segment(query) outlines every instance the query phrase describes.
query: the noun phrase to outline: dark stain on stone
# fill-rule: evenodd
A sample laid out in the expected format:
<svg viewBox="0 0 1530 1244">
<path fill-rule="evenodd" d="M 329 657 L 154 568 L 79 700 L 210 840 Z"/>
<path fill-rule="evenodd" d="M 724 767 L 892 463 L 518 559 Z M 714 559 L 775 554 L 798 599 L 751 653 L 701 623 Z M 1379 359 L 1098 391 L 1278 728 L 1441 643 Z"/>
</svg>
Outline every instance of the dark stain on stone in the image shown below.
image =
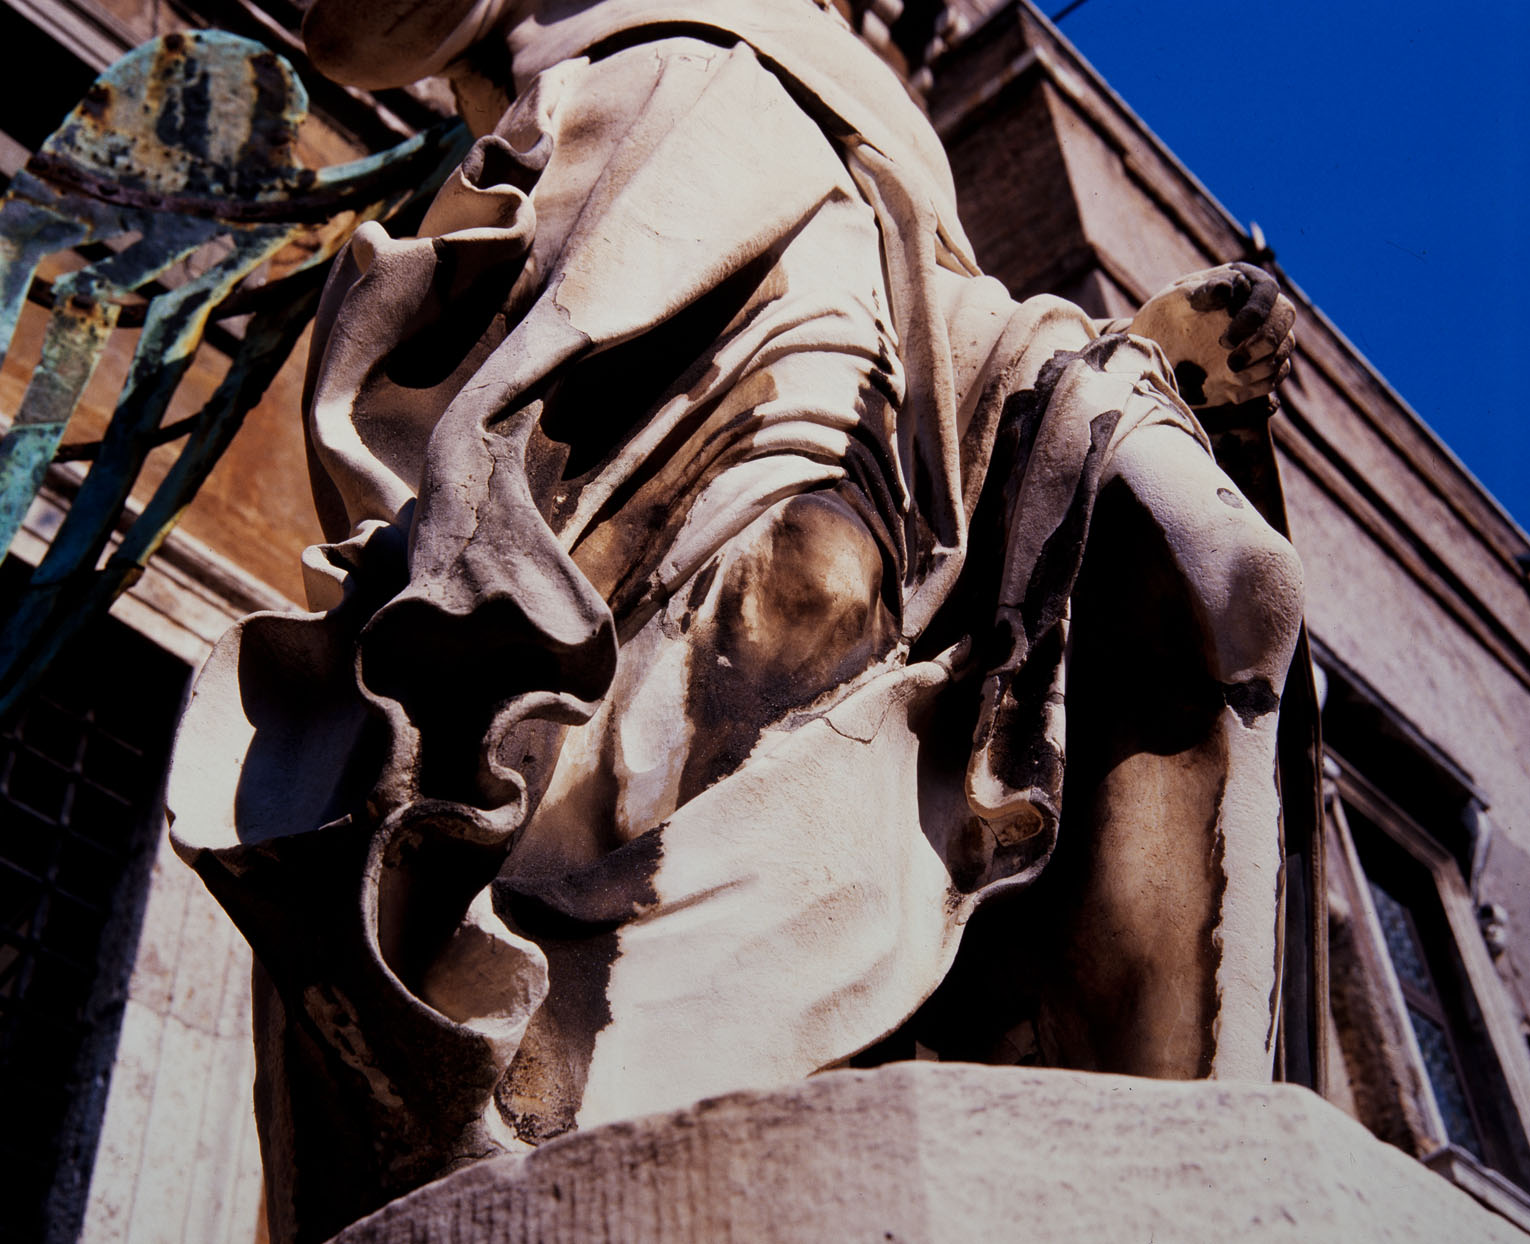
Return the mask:
<svg viewBox="0 0 1530 1244">
<path fill-rule="evenodd" d="M 618 935 L 612 932 L 568 940 L 550 940 L 540 943 L 548 961 L 549 994 L 531 1021 L 508 1071 L 495 1090 L 497 1108 L 518 1137 L 533 1146 L 574 1130 L 597 1034 L 611 1022 L 611 1011 L 606 994 L 612 966 L 619 954 Z"/>
<path fill-rule="evenodd" d="M 916 513 L 923 515 L 934 515 L 938 513 L 936 502 L 936 480 L 925 455 L 916 452 L 913 463 L 912 492 Z M 921 574 L 927 568 L 928 554 L 932 551 L 921 542 L 915 551 L 916 557 L 909 569 L 914 575 Z"/>
<path fill-rule="evenodd" d="M 1256 678 L 1243 682 L 1221 684 L 1224 702 L 1236 712 L 1245 727 L 1252 727 L 1257 719 L 1277 710 L 1280 704 L 1280 696 L 1267 679 Z"/>
<path fill-rule="evenodd" d="M 679 796 L 683 803 L 735 769 L 748 757 L 766 726 L 862 671 L 891 647 L 897 630 L 882 599 L 883 551 L 852 499 L 844 507 L 826 504 L 821 493 L 784 501 L 771 512 L 773 524 L 754 547 L 731 560 L 715 593 L 708 634 L 698 644 L 687 694 L 686 715 L 697 731 L 681 777 Z M 865 592 L 845 585 L 863 583 Z"/>
<path fill-rule="evenodd" d="M 720 568 L 720 558 L 714 556 L 696 575 L 691 584 L 687 597 L 687 608 L 693 611 L 700 608 Z"/>
<path fill-rule="evenodd" d="M 525 877 L 505 874 L 492 885 L 493 907 L 511 925 L 534 939 L 548 956 L 549 995 L 532 1019 L 517 1054 L 495 1093 L 498 1107 L 518 1136 L 535 1145 L 574 1129 L 597 1037 L 612 1019 L 608 995 L 612 967 L 620 955 L 619 930 L 621 923 L 659 900 L 653 882 L 663 856 L 662 825 L 621 846 L 592 865 L 566 874 Z"/>
<path fill-rule="evenodd" d="M 887 352 L 887 343 L 884 339 L 880 341 L 878 355 L 867 375 L 867 383 L 880 394 L 888 406 L 895 409 L 899 406 L 901 399 L 892 381 L 894 363 Z"/>
<path fill-rule="evenodd" d="M 1208 282 L 1193 289 L 1187 297 L 1192 309 L 1203 313 L 1227 308 L 1232 294 L 1232 286 L 1224 282 Z"/>
<path fill-rule="evenodd" d="M 1223 878 L 1217 838 L 1224 755 L 1218 724 L 1224 708 L 1223 689 L 1211 674 L 1208 626 L 1153 514 L 1119 479 L 1098 490 L 1090 537 L 1072 596 L 1065 785 L 1057 850 L 1018 908 L 1013 945 L 1049 944 L 1056 950 L 1035 964 L 1039 1038 L 1045 1059 L 1081 1069 L 1132 1071 L 1140 1066 L 1139 1020 L 1156 976 L 1153 946 L 1128 956 L 1100 945 L 1090 896 L 1098 891 L 1098 837 L 1116 815 L 1108 805 L 1106 779 L 1129 757 L 1151 771 L 1156 764 L 1181 773 L 1180 758 L 1195 757 L 1190 770 L 1204 777 L 1180 791 L 1162 813 L 1195 837 L 1184 853 L 1185 867 L 1202 867 L 1207 906 L 1196 906 L 1197 944 L 1193 991 L 1215 990 L 1215 956 L 1209 939 L 1220 917 Z M 1216 999 L 1211 991 L 1184 999 L 1204 1021 L 1179 1049 L 1191 1068 L 1207 1069 Z"/>
<path fill-rule="evenodd" d="M 1013 674 L 1004 690 L 999 711 L 1007 727 L 995 730 L 990 742 L 990 762 L 993 770 L 1012 790 L 1024 790 L 1034 786 L 1046 791 L 1062 792 L 1063 756 L 1045 737 L 1040 727 L 1052 689 L 1052 677 L 1063 658 L 1062 627 L 1054 625 L 1038 640 L 1019 669 Z"/>
<path fill-rule="evenodd" d="M 1180 395 L 1188 405 L 1198 406 L 1206 404 L 1205 384 L 1208 375 L 1204 368 L 1189 359 L 1174 364 L 1174 375 Z"/>
<path fill-rule="evenodd" d="M 380 365 L 382 376 L 393 385 L 410 391 L 435 388 L 454 375 L 468 356 L 490 332 L 503 309 L 511 287 L 522 266 L 521 262 L 505 263 L 481 271 L 463 268 L 463 250 L 438 238 L 431 241 L 437 263 L 429 289 L 414 316 L 408 336 L 385 355 Z"/>
<path fill-rule="evenodd" d="M 1252 265 L 1239 263 L 1234 266 L 1241 274 L 1236 280 L 1229 280 L 1224 276 L 1219 276 L 1207 281 L 1190 291 L 1188 298 L 1191 308 L 1199 312 L 1226 311 L 1231 315 L 1241 310 L 1254 292 L 1254 285 L 1248 274 L 1252 272 L 1260 276 L 1265 275 Z M 1268 301 L 1273 305 L 1273 296 Z"/>
<path fill-rule="evenodd" d="M 711 44 L 723 49 L 731 48 L 739 43 L 738 35 L 723 28 L 709 25 L 699 20 L 662 20 L 618 31 L 588 46 L 581 53 L 596 62 L 633 47 L 672 38 L 685 38 Z"/>
<path fill-rule="evenodd" d="M 651 881 L 662 859 L 661 825 L 618 847 L 593 864 L 567 873 L 502 876 L 493 883 L 495 908 L 508 915 L 530 936 L 558 938 L 578 937 L 611 930 L 658 900 Z"/>
<path fill-rule="evenodd" d="M 564 476 L 571 479 L 586 476 L 611 458 L 671 391 L 685 392 L 705 370 L 712 350 L 724 330 L 742 316 L 771 272 L 776 258 L 774 252 L 765 254 L 722 281 L 674 316 L 635 338 L 588 357 L 569 368 L 549 396 L 541 425 L 546 437 L 571 445 Z M 687 427 L 704 419 L 707 408 L 696 411 Z"/>
<path fill-rule="evenodd" d="M 1063 519 L 1045 541 L 1027 584 L 1022 609 L 1028 640 L 1033 642 L 1040 634 L 1054 626 L 1061 617 L 1074 585 L 1087 539 L 1104 464 L 1104 452 L 1121 417 L 1121 411 L 1108 411 L 1095 416 L 1090 422 L 1090 443 L 1072 500 Z"/>
<path fill-rule="evenodd" d="M 915 644 L 910 659 L 920 659 L 941 651 L 973 632 L 975 620 L 992 620 L 997 613 L 999 583 L 991 568 L 1004 564 L 1010 536 L 1010 516 L 1018 502 L 1018 491 L 1055 382 L 1074 355 L 1060 350 L 1043 368 L 1035 387 L 1010 393 L 1002 399 L 988 465 L 968 529 L 968 553 L 953 592 Z M 984 626 L 975 633 L 978 649 L 974 658 L 988 670 L 999 667 L 1013 647 L 1013 639 L 999 627 Z"/>
<path fill-rule="evenodd" d="M 1281 862 L 1275 873 L 1273 909 L 1276 913 L 1276 936 L 1273 944 L 1271 986 L 1268 997 L 1270 1021 L 1267 1040 L 1274 1049 L 1279 1027 L 1283 1026 L 1280 1002 L 1284 984 L 1287 934 L 1291 914 L 1287 908 L 1287 878 L 1290 861 L 1286 848 L 1284 817 L 1280 829 Z M 1279 762 L 1277 758 L 1276 769 L 1276 780 L 1279 784 Z"/>
<path fill-rule="evenodd" d="M 1096 372 L 1104 372 L 1115 353 L 1131 339 L 1124 333 L 1112 333 L 1098 338 L 1077 353 Z"/>
<path fill-rule="evenodd" d="M 1198 1078 L 1210 1078 L 1216 1045 L 1214 1029 L 1221 1010 L 1216 980 L 1220 961 L 1219 940 L 1214 936 L 1220 924 L 1227 882 L 1225 862 L 1225 837 L 1220 826 L 1226 786 L 1225 762 L 1217 785 L 1205 833 L 1212 843 L 1208 869 L 1210 888 L 1208 916 L 1199 943 L 1208 959 L 1201 974 L 1201 1014 L 1203 1018 L 1202 1045 Z"/>
<path fill-rule="evenodd" d="M 1090 656 L 1071 662 L 1068 701 L 1071 727 L 1076 703 L 1103 720 L 1119 718 L 1123 724 L 1110 732 L 1117 741 L 1105 763 L 1107 769 L 1135 750 L 1169 756 L 1186 750 L 1206 738 L 1225 703 L 1223 686 L 1210 673 L 1211 633 L 1178 569 L 1164 533 L 1150 511 L 1120 479 L 1100 490 L 1093 525 L 1098 535 L 1086 551 L 1073 599 L 1072 648 Z M 1144 651 L 1157 654 L 1154 660 L 1142 660 Z"/>
<path fill-rule="evenodd" d="M 686 596 L 685 611 L 680 622 L 681 633 L 688 633 L 697 613 L 701 608 L 720 568 L 720 557 L 714 557 L 695 574 Z"/>
</svg>

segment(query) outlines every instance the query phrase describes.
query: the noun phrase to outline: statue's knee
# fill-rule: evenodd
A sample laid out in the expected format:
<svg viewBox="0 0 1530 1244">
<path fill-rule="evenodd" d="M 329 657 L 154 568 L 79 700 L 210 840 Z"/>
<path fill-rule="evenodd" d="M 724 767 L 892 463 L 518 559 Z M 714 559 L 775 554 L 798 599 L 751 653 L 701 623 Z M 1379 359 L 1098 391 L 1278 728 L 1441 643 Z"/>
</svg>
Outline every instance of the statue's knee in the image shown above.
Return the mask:
<svg viewBox="0 0 1530 1244">
<path fill-rule="evenodd" d="M 773 508 L 742 535 L 743 546 L 723 561 L 718 589 L 719 651 L 755 671 L 770 671 L 810 679 L 816 669 L 828 677 L 848 657 L 880 647 L 888 628 L 888 613 L 881 600 L 883 571 L 882 551 L 862 520 L 843 502 L 830 494 L 793 497 Z"/>
<path fill-rule="evenodd" d="M 1303 603 L 1302 568 L 1293 547 L 1267 523 L 1197 443 L 1167 423 L 1137 429 L 1122 439 L 1101 492 L 1096 522 L 1101 538 L 1121 544 L 1106 565 L 1119 566 L 1125 582 L 1138 585 L 1152 601 L 1160 591 L 1170 620 L 1186 608 L 1199 635 L 1193 660 L 1222 684 L 1260 682 L 1279 691 L 1301 624 Z M 1153 574 L 1153 566 L 1166 554 L 1172 566 L 1170 587 Z M 1171 631 L 1158 636 L 1172 648 L 1178 636 Z"/>
<path fill-rule="evenodd" d="M 1224 564 L 1215 576 L 1219 587 L 1206 602 L 1214 646 L 1214 673 L 1219 680 L 1229 684 L 1264 678 L 1278 690 L 1292 655 L 1302 619 L 1304 595 L 1302 565 L 1291 544 L 1261 520 L 1251 518 L 1235 541 L 1218 551 Z"/>
</svg>

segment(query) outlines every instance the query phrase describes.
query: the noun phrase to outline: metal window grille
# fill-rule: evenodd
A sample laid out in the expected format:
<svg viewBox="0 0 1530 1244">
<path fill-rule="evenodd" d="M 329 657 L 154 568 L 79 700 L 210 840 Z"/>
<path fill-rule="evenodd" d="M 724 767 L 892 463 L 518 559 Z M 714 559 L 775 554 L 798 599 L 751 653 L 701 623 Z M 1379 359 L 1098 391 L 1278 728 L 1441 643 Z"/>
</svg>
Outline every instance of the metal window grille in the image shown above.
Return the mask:
<svg viewBox="0 0 1530 1244">
<path fill-rule="evenodd" d="M 0 1165 L 11 1188 L 1 1238 L 73 1239 L 84 1204 L 157 833 L 161 830 L 159 795 L 171 735 L 188 674 L 185 666 L 111 619 L 56 665 L 36 694 L 0 726 L 0 1096 L 9 1125 L 0 1131 Z"/>
</svg>

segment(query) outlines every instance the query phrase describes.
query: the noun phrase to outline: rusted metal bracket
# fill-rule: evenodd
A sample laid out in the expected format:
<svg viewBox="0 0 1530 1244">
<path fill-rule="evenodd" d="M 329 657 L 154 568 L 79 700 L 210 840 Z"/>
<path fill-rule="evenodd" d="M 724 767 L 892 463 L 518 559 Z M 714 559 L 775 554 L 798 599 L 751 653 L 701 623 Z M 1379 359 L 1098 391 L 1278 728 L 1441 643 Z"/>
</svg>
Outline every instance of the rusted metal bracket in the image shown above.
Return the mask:
<svg viewBox="0 0 1530 1244">
<path fill-rule="evenodd" d="M 138 344 L 107 431 L 89 455 L 94 461 L 65 519 L 19 600 L 0 602 L 0 715 L 10 709 L 67 642 L 136 580 L 286 359 L 315 311 L 328 263 L 361 221 L 387 218 L 429 195 L 466 152 L 470 137 L 460 124 L 438 127 L 371 158 L 316 171 L 297 164 L 294 151 L 308 96 L 287 61 L 259 44 L 221 31 L 168 35 L 135 49 L 106 72 L 15 178 L 0 205 L 0 352 L 8 351 L 40 262 L 57 252 L 96 243 L 110 246 L 108 255 L 55 279 L 41 358 L 0 445 L 0 551 L 8 548 L 58 454 L 64 434 L 115 328 L 141 324 Z M 162 427 L 167 409 L 213 318 L 249 314 L 223 382 L 196 415 Z M 176 462 L 108 555 L 144 461 L 154 446 L 185 438 Z"/>
</svg>

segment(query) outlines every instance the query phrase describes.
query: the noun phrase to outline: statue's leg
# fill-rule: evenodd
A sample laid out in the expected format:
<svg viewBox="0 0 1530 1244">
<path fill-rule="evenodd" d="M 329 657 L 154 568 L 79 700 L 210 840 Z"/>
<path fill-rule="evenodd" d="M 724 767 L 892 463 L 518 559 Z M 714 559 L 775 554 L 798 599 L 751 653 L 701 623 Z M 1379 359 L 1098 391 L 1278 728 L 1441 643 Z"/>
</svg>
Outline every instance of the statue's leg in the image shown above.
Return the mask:
<svg viewBox="0 0 1530 1244">
<path fill-rule="evenodd" d="M 767 726 L 856 676 L 890 649 L 898 631 L 883 597 L 883 553 L 860 516 L 838 492 L 824 491 L 790 498 L 775 505 L 725 546 L 716 559 L 716 574 L 695 602 L 685 714 L 695 731 L 678 795 L 683 803 L 743 763 Z"/>
<path fill-rule="evenodd" d="M 1271 1073 L 1277 974 L 1276 922 L 1281 868 L 1275 765 L 1277 703 L 1300 625 L 1301 565 L 1288 543 L 1269 527 L 1201 448 L 1178 428 L 1159 425 L 1139 429 L 1122 440 L 1101 491 L 1073 609 L 1068 671 L 1068 775 L 1059 852 L 1036 898 L 1065 935 L 1065 949 L 1045 973 L 1040 1027 L 1044 1051 L 1066 1065 L 1152 1076 L 1267 1078 Z"/>
<path fill-rule="evenodd" d="M 550 989 L 501 1088 L 500 1102 L 518 1136 L 538 1142 L 574 1126 L 677 1103 L 700 1093 L 744 1086 L 793 1066 L 800 1075 L 822 1064 L 802 1060 L 801 1048 L 821 1048 L 785 1029 L 779 1006 L 766 1021 L 753 1018 L 747 1001 L 772 990 L 747 984 L 760 959 L 791 962 L 790 946 L 831 895 L 878 893 L 835 869 L 814 880 L 822 885 L 752 908 L 782 877 L 735 844 L 693 864 L 724 883 L 689 891 L 698 869 L 665 874 L 662 862 L 675 855 L 706 854 L 713 827 L 724 841 L 761 813 L 757 781 L 731 808 L 729 826 L 715 826 L 691 813 L 678 830 L 671 822 L 697 795 L 742 767 L 767 727 L 864 671 L 891 648 L 898 633 L 881 595 L 884 573 L 882 548 L 847 497 L 831 489 L 782 498 L 725 542 L 622 649 L 615 682 L 599 715 L 569 734 L 553 785 L 502 873 L 506 912 L 548 953 Z M 858 941 L 859 917 L 836 930 L 851 953 L 838 977 L 864 988 L 889 947 L 873 934 Z M 576 918 L 592 896 L 595 915 L 586 923 L 532 924 L 538 912 L 518 900 L 526 894 L 572 895 L 559 910 Z M 651 1004 L 654 996 L 682 996 L 709 971 L 728 982 L 695 992 L 702 1010 L 668 1014 Z M 708 1007 L 747 1039 L 694 1040 Z M 641 931 L 610 928 L 611 913 L 626 894 L 642 913 Z M 788 842 L 803 829 L 800 811 L 764 821 Z M 805 987 L 804 1014 L 828 983 L 821 976 Z M 739 954 L 719 966 L 719 947 L 732 945 Z M 768 933 L 774 920 L 785 930 L 779 943 Z M 844 1052 L 827 1043 L 822 1061 Z M 791 997 L 795 979 L 779 989 Z"/>
<path fill-rule="evenodd" d="M 674 810 L 744 763 L 766 727 L 852 679 L 892 649 L 899 629 L 884 596 L 887 580 L 883 549 L 842 485 L 779 500 L 726 542 L 637 634 L 623 645 L 615 680 L 600 713 L 586 726 L 571 733 L 559 764 L 565 765 L 511 860 L 518 869 L 591 864 L 605 852 L 663 822 Z"/>
</svg>

